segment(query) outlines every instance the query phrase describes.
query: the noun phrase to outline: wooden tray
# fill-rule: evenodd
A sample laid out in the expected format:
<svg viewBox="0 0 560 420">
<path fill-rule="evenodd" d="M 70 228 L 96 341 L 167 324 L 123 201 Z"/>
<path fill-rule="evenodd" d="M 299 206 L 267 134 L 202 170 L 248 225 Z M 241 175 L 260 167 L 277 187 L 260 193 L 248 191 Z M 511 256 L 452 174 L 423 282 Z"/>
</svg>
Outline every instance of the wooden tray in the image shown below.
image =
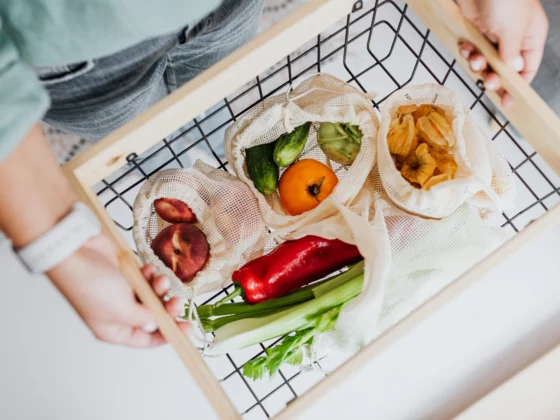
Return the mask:
<svg viewBox="0 0 560 420">
<path fill-rule="evenodd" d="M 244 111 L 234 111 L 236 99 L 241 105 L 252 93 L 257 96 L 256 102 L 287 87 L 298 76 L 307 72 L 325 70 L 329 63 L 342 62 L 350 83 L 365 89 L 363 80 L 369 72 L 380 71 L 389 76 L 389 92 L 415 81 L 420 71 L 430 74 L 434 81 L 445 84 L 452 78 L 459 80 L 466 92 L 474 98 L 473 108 L 479 107 L 495 120 L 499 130 L 494 138 L 504 134 L 521 150 L 522 162 L 512 163 L 515 173 L 534 196 L 530 203 L 512 214 L 504 215 L 505 225 L 519 233 L 492 254 L 441 291 L 301 396 L 290 387 L 290 378 L 281 376 L 292 392 L 290 404 L 276 418 L 291 419 L 330 388 L 338 384 L 468 287 L 506 257 L 553 224 L 560 223 L 560 206 L 550 208 L 547 199 L 560 195 L 559 188 L 546 175 L 550 173 L 560 174 L 560 120 L 520 76 L 501 61 L 492 45 L 469 23 L 465 21 L 453 0 L 423 0 L 393 1 L 311 0 L 286 19 L 277 24 L 176 91 L 144 113 L 80 155 L 65 166 L 65 173 L 81 199 L 93 209 L 100 219 L 106 232 L 116 243 L 123 272 L 142 301 L 153 313 L 158 325 L 221 418 L 238 418 L 258 406 L 267 417 L 272 413 L 263 406 L 263 397 L 257 397 L 250 383 L 243 380 L 256 400 L 248 409 L 234 406 L 218 380 L 189 340 L 181 333 L 139 271 L 139 263 L 131 248 L 130 227 L 111 217 L 107 209 L 116 203 L 129 208 L 136 187 L 159 167 L 147 169 L 146 162 L 163 151 L 170 157 L 166 164 L 183 165 L 186 157 L 198 146 L 204 147 L 216 167 L 228 168 L 215 149 L 221 130 Z M 516 101 L 513 108 L 501 111 L 529 142 L 535 153 L 516 141 L 507 123 L 495 115 L 483 89 L 467 76 L 468 66 L 458 52 L 457 44 L 461 40 L 468 40 L 479 48 L 494 69 L 502 76 L 504 85 Z M 387 63 L 401 43 L 413 55 L 409 79 L 401 80 L 391 75 Z M 526 164 L 538 171 L 553 189 L 544 196 L 531 190 L 531 181 L 524 178 L 517 169 Z M 371 48 L 371 40 L 377 30 L 385 30 L 392 34 L 387 46 L 388 54 L 379 58 Z M 355 70 L 348 56 L 349 50 L 362 41 L 368 39 L 362 50 L 371 66 Z M 428 63 L 430 55 L 438 59 L 446 69 L 442 76 L 433 72 Z M 204 124 L 221 113 L 226 112 L 225 120 L 209 131 Z M 544 214 L 530 224 L 516 222 L 531 213 L 532 208 Z M 415 35 L 421 47 L 413 47 L 407 38 L 406 31 Z M 185 143 L 190 133 L 198 133 L 199 140 L 191 144 Z M 239 368 L 232 359 L 233 372 L 239 374 Z M 133 185 L 118 185 L 133 178 Z M 167 137 L 178 130 L 182 133 L 172 138 Z M 488 94 L 489 98 L 496 103 L 496 95 Z M 383 14 L 388 11 L 387 16 L 396 16 L 396 22 Z M 138 159 L 144 153 L 145 160 Z"/>
</svg>

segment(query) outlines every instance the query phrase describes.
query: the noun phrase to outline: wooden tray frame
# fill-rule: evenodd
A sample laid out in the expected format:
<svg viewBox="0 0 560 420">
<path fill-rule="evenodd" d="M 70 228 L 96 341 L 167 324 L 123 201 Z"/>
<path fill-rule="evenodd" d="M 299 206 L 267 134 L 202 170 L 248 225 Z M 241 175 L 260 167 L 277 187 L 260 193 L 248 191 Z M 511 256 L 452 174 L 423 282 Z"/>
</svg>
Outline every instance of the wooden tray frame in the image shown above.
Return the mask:
<svg viewBox="0 0 560 420">
<path fill-rule="evenodd" d="M 92 186 L 127 163 L 126 157 L 134 153 L 139 155 L 158 142 L 262 72 L 343 17 L 350 13 L 357 2 L 353 0 L 311 0 L 294 13 L 206 71 L 106 138 L 81 154 L 64 167 L 64 171 L 79 197 L 97 214 L 105 231 L 115 242 L 122 271 L 143 303 L 151 310 L 162 333 L 172 345 L 220 418 L 241 418 L 236 409 L 192 343 L 180 331 L 140 272 L 138 262 L 122 235 L 93 191 Z M 468 65 L 458 52 L 457 45 L 460 40 L 467 40 L 476 45 L 487 58 L 490 64 L 502 77 L 505 88 L 512 94 L 515 104 L 510 110 L 501 110 L 556 173 L 560 175 L 560 120 L 522 78 L 501 60 L 493 47 L 479 31 L 462 17 L 456 4 L 451 0 L 407 0 L 408 4 L 468 72 Z M 358 369 L 463 291 L 507 257 L 553 224 L 560 224 L 560 206 L 556 206 L 467 272 L 374 341 L 302 396 L 292 401 L 276 418 L 281 419 L 292 419 L 327 391 L 349 377 Z M 489 94 L 493 101 L 499 106 L 499 102 L 494 94 Z"/>
</svg>

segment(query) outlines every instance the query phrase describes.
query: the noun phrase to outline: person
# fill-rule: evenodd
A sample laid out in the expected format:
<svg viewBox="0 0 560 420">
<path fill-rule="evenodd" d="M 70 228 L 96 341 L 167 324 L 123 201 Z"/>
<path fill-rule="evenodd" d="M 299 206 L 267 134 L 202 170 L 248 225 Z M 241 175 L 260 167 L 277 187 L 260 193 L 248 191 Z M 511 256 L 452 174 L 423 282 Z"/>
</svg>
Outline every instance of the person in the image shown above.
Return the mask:
<svg viewBox="0 0 560 420">
<path fill-rule="evenodd" d="M 165 341 L 158 331 L 150 332 L 143 328 L 153 320 L 149 311 L 136 300 L 132 290 L 120 272 L 114 249 L 109 239 L 102 233 L 94 235 L 72 252 L 56 243 L 58 260 L 39 246 L 50 238 L 64 235 L 63 226 L 75 212 L 76 197 L 57 164 L 37 123 L 41 119 L 63 130 L 75 133 L 92 140 L 98 140 L 134 117 L 251 38 L 256 30 L 262 8 L 262 0 L 208 0 L 201 2 L 190 0 L 161 0 L 157 2 L 130 0 L 99 0 L 95 2 L 80 0 L 0 0 L 0 148 L 0 228 L 12 241 L 21 256 L 34 249 L 48 261 L 42 267 L 52 282 L 68 300 L 97 338 L 108 342 L 137 347 L 149 347 L 161 344 Z M 546 36 L 547 20 L 539 0 L 458 0 L 465 17 L 474 21 L 499 48 L 501 56 L 529 81 L 533 78 L 541 60 Z M 462 45 L 461 50 L 484 75 L 487 88 L 500 89 L 500 79 L 486 68 L 482 57 L 470 45 Z M 165 296 L 169 289 L 169 279 L 155 276 L 153 266 L 141 269 L 159 297 Z M 179 300 L 172 299 L 164 304 L 173 317 L 181 312 Z M 507 93 L 503 93 L 504 105 L 508 105 Z"/>
</svg>

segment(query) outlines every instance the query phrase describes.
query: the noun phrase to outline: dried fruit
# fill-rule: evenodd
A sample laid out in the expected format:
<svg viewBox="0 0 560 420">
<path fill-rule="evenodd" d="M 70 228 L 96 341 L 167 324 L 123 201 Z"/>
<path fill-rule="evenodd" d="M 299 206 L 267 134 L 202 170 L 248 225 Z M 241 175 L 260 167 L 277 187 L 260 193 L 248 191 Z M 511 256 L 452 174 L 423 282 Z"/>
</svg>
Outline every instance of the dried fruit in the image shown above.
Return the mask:
<svg viewBox="0 0 560 420">
<path fill-rule="evenodd" d="M 424 116 L 419 118 L 416 125 L 419 137 L 430 146 L 437 149 L 446 151 L 455 146 L 455 137 L 450 123 L 446 116 L 442 116 L 436 112 L 431 112 L 428 116 Z"/>
<path fill-rule="evenodd" d="M 430 150 L 427 144 L 423 143 L 419 145 L 414 154 L 409 157 L 402 167 L 401 174 L 409 181 L 423 186 L 434 173 L 437 166 L 436 161 L 430 153 Z"/>
<path fill-rule="evenodd" d="M 427 115 L 430 121 L 447 141 L 448 147 L 450 149 L 454 147 L 456 142 L 455 136 L 453 132 L 452 124 L 445 114 L 441 114 L 437 112 L 432 112 Z"/>
<path fill-rule="evenodd" d="M 418 107 L 414 112 L 413 110 L 413 116 L 416 123 L 419 118 L 420 118 L 424 116 L 428 116 L 429 113 L 434 112 L 435 112 L 441 115 L 445 116 L 445 112 L 442 109 L 435 105 L 427 104 L 423 104 Z"/>
<path fill-rule="evenodd" d="M 416 111 L 417 111 L 418 107 L 417 105 L 403 105 L 405 106 L 400 106 L 398 109 L 398 113 L 402 115 L 413 113 Z"/>
<path fill-rule="evenodd" d="M 424 104 L 422 105 L 403 105 L 398 108 L 397 117 L 391 121 L 387 138 L 389 149 L 395 166 L 408 181 L 416 188 L 427 190 L 440 183 L 454 179 L 458 168 L 453 155 L 449 152 L 455 145 L 456 141 L 453 131 L 451 122 L 446 115 L 443 109 L 435 105 Z"/>
<path fill-rule="evenodd" d="M 437 170 L 442 174 L 448 174 L 451 180 L 455 177 L 458 168 L 457 164 L 454 159 L 453 155 L 446 153 L 432 153 L 436 161 L 437 166 Z"/>
<path fill-rule="evenodd" d="M 387 139 L 389 148 L 391 154 L 396 155 L 402 158 L 406 158 L 410 153 L 416 149 L 418 141 L 415 129 L 413 117 L 409 114 L 405 114 L 401 121 L 397 118 L 391 122 L 390 128 Z"/>
<path fill-rule="evenodd" d="M 434 186 L 438 184 L 449 180 L 452 179 L 448 173 L 441 173 L 443 174 L 435 175 L 428 179 L 422 187 L 425 190 L 429 190 Z"/>
</svg>

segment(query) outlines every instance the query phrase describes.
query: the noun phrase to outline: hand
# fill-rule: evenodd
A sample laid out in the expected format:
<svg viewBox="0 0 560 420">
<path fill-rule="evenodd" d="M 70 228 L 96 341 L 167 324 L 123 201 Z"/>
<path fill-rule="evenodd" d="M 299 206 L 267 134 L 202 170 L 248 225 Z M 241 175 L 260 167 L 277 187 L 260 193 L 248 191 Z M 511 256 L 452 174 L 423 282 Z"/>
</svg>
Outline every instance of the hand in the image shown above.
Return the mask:
<svg viewBox="0 0 560 420">
<path fill-rule="evenodd" d="M 464 16 L 475 24 L 482 33 L 487 36 L 490 41 L 498 45 L 499 53 L 502 59 L 518 72 L 529 84 L 534 78 L 542 60 L 548 29 L 548 20 L 545 12 L 539 0 L 458 0 L 459 6 Z M 486 60 L 471 43 L 466 42 L 460 45 L 460 53 L 469 60 L 471 69 L 483 78 L 486 89 L 498 92 L 502 99 L 502 105 L 508 109 L 514 103 L 511 95 L 503 90 L 501 78 L 489 68 Z"/>
<path fill-rule="evenodd" d="M 152 347 L 166 343 L 160 332 L 145 331 L 142 327 L 153 324 L 153 318 L 149 310 L 137 301 L 132 289 L 120 272 L 115 250 L 107 237 L 101 235 L 94 238 L 78 251 L 62 263 L 47 273 L 55 285 L 64 295 L 97 338 L 104 341 L 132 347 Z M 169 290 L 169 280 L 164 276 L 155 277 L 153 266 L 148 265 L 142 268 L 142 272 L 160 298 L 165 296 Z M 178 317 L 182 311 L 180 298 L 173 298 L 164 304 L 171 317 Z M 178 322 L 180 329 L 186 333 L 189 328 L 189 323 Z"/>
</svg>

